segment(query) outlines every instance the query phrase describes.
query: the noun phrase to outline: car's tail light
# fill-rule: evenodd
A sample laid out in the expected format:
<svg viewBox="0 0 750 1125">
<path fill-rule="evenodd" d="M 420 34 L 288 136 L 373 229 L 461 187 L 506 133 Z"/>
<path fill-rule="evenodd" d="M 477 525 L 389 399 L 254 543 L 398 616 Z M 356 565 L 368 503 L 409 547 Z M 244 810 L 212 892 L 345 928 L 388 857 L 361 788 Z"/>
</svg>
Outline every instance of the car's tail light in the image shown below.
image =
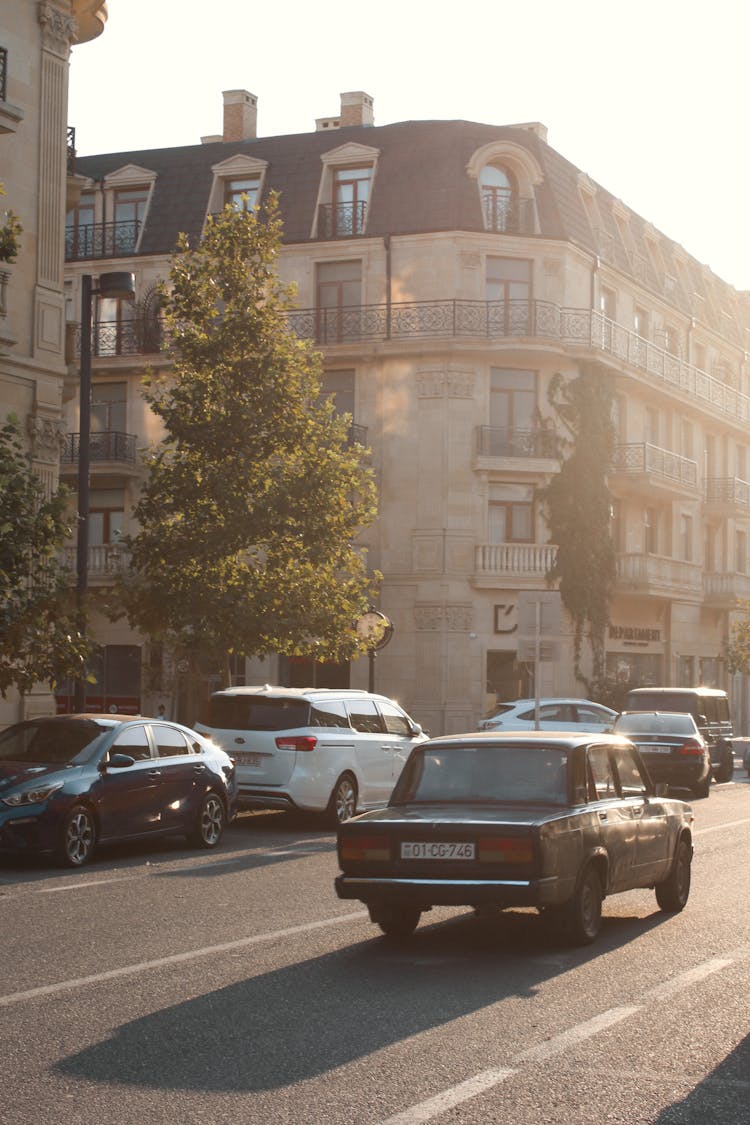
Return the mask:
<svg viewBox="0 0 750 1125">
<path fill-rule="evenodd" d="M 341 860 L 357 862 L 366 861 L 390 860 L 390 850 L 388 840 L 384 837 L 353 837 L 345 838 L 341 844 Z"/>
<path fill-rule="evenodd" d="M 313 751 L 317 743 L 317 739 L 313 736 L 280 736 L 275 739 L 276 747 L 280 750 L 285 750 L 307 752 Z"/>
<path fill-rule="evenodd" d="M 479 839 L 478 848 L 478 857 L 481 862 L 518 864 L 523 863 L 531 863 L 533 859 L 533 847 L 532 840 L 518 837 L 487 837 Z"/>
<path fill-rule="evenodd" d="M 681 755 L 688 756 L 702 756 L 704 752 L 704 747 L 700 742 L 694 739 L 688 739 L 683 744 L 679 751 Z"/>
</svg>

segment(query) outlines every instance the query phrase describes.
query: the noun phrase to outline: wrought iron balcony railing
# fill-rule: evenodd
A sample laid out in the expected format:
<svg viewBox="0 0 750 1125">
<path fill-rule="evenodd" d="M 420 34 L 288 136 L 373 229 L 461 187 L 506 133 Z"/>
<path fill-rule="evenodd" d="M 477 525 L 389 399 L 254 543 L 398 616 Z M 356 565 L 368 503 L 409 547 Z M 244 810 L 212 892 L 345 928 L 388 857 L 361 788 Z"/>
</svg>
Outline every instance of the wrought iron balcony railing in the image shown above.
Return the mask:
<svg viewBox="0 0 750 1125">
<path fill-rule="evenodd" d="M 547 301 L 527 300 L 491 301 L 446 299 L 431 301 L 412 301 L 330 308 L 294 309 L 287 314 L 287 324 L 296 335 L 326 346 L 373 342 L 463 338 L 469 340 L 520 338 L 598 353 L 639 370 L 734 421 L 750 423 L 750 396 L 593 310 L 558 306 Z M 100 323 L 93 347 L 93 355 L 136 354 L 159 348 L 152 345 L 164 342 L 153 338 L 158 320 L 148 326 L 126 320 L 119 325 Z"/>
<path fill-rule="evenodd" d="M 622 443 L 616 447 L 613 468 L 615 472 L 634 473 L 643 473 L 660 477 L 694 488 L 698 485 L 698 466 L 696 462 L 650 443 Z"/>
<path fill-rule="evenodd" d="M 137 317 L 132 319 L 117 321 L 94 321 L 92 328 L 92 355 L 98 357 L 147 354 L 160 352 L 164 345 L 165 333 L 160 317 Z M 75 331 L 74 354 L 80 357 L 80 326 Z"/>
<path fill-rule="evenodd" d="M 504 427 L 480 426 L 477 432 L 477 453 L 481 456 L 523 458 L 553 458 L 556 452 L 555 434 L 541 426 L 528 429 L 516 429 Z"/>
<path fill-rule="evenodd" d="M 77 227 L 66 227 L 65 246 L 65 261 L 74 261 L 87 259 L 110 258 L 133 255 L 136 249 L 142 224 L 139 220 L 129 220 L 94 224 L 83 224 Z"/>
<path fill-rule="evenodd" d="M 319 205 L 317 231 L 317 237 L 321 239 L 330 239 L 360 236 L 365 233 L 367 206 L 366 201 L 351 201 Z"/>
<path fill-rule="evenodd" d="M 132 465 L 136 465 L 136 436 L 116 431 L 91 432 L 89 446 L 91 463 L 104 462 L 116 462 Z M 66 435 L 61 455 L 61 465 L 74 465 L 78 463 L 80 451 L 80 433 L 70 433 Z"/>
<path fill-rule="evenodd" d="M 750 509 L 750 483 L 739 478 L 709 478 L 706 482 L 706 498 L 708 502 L 724 503 Z"/>
<path fill-rule="evenodd" d="M 531 198 L 509 198 L 490 189 L 482 191 L 482 205 L 486 230 L 495 232 L 519 234 L 533 234 L 535 230 L 535 201 Z"/>
<path fill-rule="evenodd" d="M 5 47 L 0 47 L 0 101 L 6 101 L 7 87 L 7 71 L 8 49 Z"/>
</svg>

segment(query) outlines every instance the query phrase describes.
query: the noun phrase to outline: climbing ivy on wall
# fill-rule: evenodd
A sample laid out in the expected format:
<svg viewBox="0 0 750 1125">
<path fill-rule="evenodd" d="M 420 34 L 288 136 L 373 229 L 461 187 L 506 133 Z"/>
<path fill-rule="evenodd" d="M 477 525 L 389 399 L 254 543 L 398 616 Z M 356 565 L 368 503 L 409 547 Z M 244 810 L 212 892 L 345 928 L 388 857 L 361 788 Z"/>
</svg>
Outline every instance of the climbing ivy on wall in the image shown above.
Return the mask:
<svg viewBox="0 0 750 1125">
<path fill-rule="evenodd" d="M 547 575 L 549 585 L 558 583 L 563 605 L 572 619 L 574 628 L 574 672 L 590 693 L 596 695 L 596 685 L 601 685 L 605 677 L 605 645 L 610 603 L 615 576 L 615 552 L 610 530 L 611 498 L 607 485 L 607 473 L 612 463 L 615 445 L 612 389 L 605 376 L 593 369 L 585 369 L 573 379 L 557 374 L 550 383 L 548 398 L 560 424 L 558 428 L 560 470 L 539 493 L 552 544 L 557 544 L 556 560 Z M 581 666 L 582 643 L 586 635 L 590 643 L 592 655 L 591 677 L 584 676 Z"/>
</svg>

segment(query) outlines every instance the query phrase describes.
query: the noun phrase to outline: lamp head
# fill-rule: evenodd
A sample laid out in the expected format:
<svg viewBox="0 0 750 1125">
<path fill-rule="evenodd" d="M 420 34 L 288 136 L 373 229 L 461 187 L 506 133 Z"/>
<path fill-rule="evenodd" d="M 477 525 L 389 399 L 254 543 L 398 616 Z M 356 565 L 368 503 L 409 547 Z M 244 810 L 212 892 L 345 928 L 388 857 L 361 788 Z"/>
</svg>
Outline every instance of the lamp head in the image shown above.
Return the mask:
<svg viewBox="0 0 750 1125">
<path fill-rule="evenodd" d="M 107 298 L 133 299 L 135 295 L 135 275 L 130 272 L 108 272 L 100 275 L 98 281 L 98 292 L 100 296 Z"/>
</svg>

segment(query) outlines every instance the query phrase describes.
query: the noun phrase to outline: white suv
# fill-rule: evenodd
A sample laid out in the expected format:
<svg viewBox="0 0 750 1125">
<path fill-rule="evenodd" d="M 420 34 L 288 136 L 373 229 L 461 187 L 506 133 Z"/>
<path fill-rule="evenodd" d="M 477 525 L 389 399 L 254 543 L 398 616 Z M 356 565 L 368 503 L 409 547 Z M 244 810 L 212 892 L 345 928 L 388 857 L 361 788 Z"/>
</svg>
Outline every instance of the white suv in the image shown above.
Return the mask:
<svg viewBox="0 0 750 1125">
<path fill-rule="evenodd" d="M 553 731 L 575 731 L 602 732 L 611 730 L 618 713 L 612 709 L 585 699 L 569 698 L 542 698 L 539 702 L 539 729 Z M 478 725 L 481 730 L 508 730 L 525 731 L 535 729 L 535 699 L 523 699 L 510 702 L 498 703 L 490 714 L 481 720 Z"/>
<path fill-rule="evenodd" d="M 215 741 L 235 760 L 239 808 L 299 809 L 324 813 L 333 827 L 354 815 L 357 810 L 385 806 L 411 749 L 428 737 L 395 702 L 382 696 L 354 690 L 266 687 L 234 687 L 212 694 L 208 724 L 196 723 L 195 728 Z"/>
</svg>

